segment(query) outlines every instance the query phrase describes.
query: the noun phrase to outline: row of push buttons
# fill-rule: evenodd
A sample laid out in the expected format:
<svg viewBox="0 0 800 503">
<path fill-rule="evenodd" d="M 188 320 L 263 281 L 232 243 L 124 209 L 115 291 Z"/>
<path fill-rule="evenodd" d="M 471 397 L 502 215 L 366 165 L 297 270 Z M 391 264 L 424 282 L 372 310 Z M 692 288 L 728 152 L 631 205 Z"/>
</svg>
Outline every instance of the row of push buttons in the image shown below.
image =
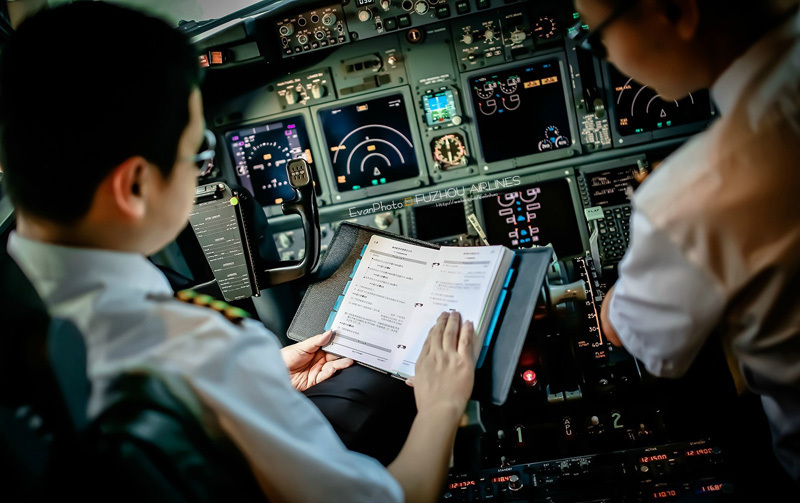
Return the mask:
<svg viewBox="0 0 800 503">
<path fill-rule="evenodd" d="M 409 14 L 406 14 L 396 17 L 383 18 L 383 24 L 384 28 L 388 31 L 392 31 L 398 28 L 405 28 L 411 26 L 411 20 Z"/>
<path fill-rule="evenodd" d="M 347 40 L 345 36 L 340 36 L 337 38 L 329 38 L 327 41 L 323 40 L 319 42 L 313 42 L 309 44 L 305 44 L 301 46 L 296 46 L 293 48 L 287 46 L 284 50 L 285 54 L 289 55 L 295 53 L 312 50 L 325 47 L 329 45 L 334 45 L 338 43 L 343 43 Z"/>
<path fill-rule="evenodd" d="M 604 218 L 598 221 L 598 231 L 600 238 L 602 256 L 605 261 L 615 261 L 621 259 L 625 252 L 630 238 L 630 221 L 631 209 L 629 205 L 604 209 Z"/>
</svg>

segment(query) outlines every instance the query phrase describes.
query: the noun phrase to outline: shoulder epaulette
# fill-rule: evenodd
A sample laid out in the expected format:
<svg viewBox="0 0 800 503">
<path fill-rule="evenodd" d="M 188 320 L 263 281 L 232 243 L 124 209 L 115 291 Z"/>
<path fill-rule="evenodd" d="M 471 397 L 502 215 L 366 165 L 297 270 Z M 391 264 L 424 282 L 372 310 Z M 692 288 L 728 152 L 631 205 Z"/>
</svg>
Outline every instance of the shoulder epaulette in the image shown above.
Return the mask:
<svg viewBox="0 0 800 503">
<path fill-rule="evenodd" d="M 227 319 L 233 323 L 237 324 L 246 318 L 251 318 L 251 315 L 245 310 L 231 305 L 223 301 L 216 299 L 210 295 L 202 294 L 190 289 L 178 291 L 174 297 L 182 302 L 209 308 L 222 314 Z"/>
</svg>

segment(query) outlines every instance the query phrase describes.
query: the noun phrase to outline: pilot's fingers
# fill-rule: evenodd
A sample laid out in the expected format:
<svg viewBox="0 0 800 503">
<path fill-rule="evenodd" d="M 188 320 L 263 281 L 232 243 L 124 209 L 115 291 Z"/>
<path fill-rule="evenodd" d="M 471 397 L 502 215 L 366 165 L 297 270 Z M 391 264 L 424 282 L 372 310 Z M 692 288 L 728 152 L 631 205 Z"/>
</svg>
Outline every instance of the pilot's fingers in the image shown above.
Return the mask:
<svg viewBox="0 0 800 503">
<path fill-rule="evenodd" d="M 458 336 L 461 323 L 461 315 L 456 311 L 452 311 L 447 320 L 442 337 L 442 348 L 446 351 L 456 351 L 458 344 Z"/>
<path fill-rule="evenodd" d="M 332 362 L 341 360 L 344 361 L 349 361 L 351 365 L 353 361 L 352 359 L 329 353 L 325 353 L 325 362 Z"/>
<path fill-rule="evenodd" d="M 466 321 L 462 324 L 458 340 L 458 353 L 465 356 L 475 359 L 475 336 L 474 325 L 472 321 Z"/>
<path fill-rule="evenodd" d="M 649 174 L 647 171 L 640 171 L 634 170 L 633 173 L 634 179 L 638 182 L 636 183 L 641 183 L 646 179 Z"/>
<path fill-rule="evenodd" d="M 445 327 L 449 318 L 449 313 L 443 312 L 439 316 L 434 325 L 430 330 L 420 355 L 427 355 L 431 350 L 431 348 L 440 348 L 442 343 L 442 338 Z"/>
<path fill-rule="evenodd" d="M 316 382 L 318 383 L 332 376 L 337 371 L 350 367 L 355 362 L 349 358 L 339 358 L 325 363 L 316 378 Z"/>
</svg>

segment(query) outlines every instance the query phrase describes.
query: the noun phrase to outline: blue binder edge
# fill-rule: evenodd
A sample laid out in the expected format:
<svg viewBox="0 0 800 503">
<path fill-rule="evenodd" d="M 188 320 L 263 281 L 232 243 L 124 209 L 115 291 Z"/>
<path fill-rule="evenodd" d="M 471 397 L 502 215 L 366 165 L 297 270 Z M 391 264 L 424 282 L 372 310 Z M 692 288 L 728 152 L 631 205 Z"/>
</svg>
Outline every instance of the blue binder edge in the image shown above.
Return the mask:
<svg viewBox="0 0 800 503">
<path fill-rule="evenodd" d="M 332 325 L 346 293 L 352 281 L 348 281 L 345 286 L 341 295 L 339 295 L 333 309 L 329 315 L 326 323 L 324 329 L 326 331 L 331 329 Z M 350 279 L 354 278 L 359 265 L 360 265 L 361 261 L 359 258 L 355 263 L 353 268 L 349 276 Z M 364 245 L 359 256 L 363 257 L 368 245 Z"/>
<path fill-rule="evenodd" d="M 508 271 L 503 287 L 498 297 L 498 300 L 487 331 L 476 366 L 477 368 L 481 368 L 484 362 L 493 338 L 501 314 L 506 302 L 509 287 L 517 268 L 511 267 Z"/>
</svg>

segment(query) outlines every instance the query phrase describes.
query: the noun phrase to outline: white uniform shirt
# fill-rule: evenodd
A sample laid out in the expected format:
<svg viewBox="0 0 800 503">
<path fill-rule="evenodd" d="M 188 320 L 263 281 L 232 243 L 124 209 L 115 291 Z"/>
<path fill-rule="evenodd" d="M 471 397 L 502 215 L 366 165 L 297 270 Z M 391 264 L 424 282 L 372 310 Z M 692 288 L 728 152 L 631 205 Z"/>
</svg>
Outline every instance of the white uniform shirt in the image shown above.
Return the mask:
<svg viewBox="0 0 800 503">
<path fill-rule="evenodd" d="M 171 299 L 172 291 L 168 282 L 159 270 L 142 256 L 128 253 L 62 247 L 27 240 L 12 232 L 7 249 L 33 284 L 52 315 L 72 320 L 83 334 L 87 346 L 88 374 L 93 385 L 89 413 L 93 416 L 103 408 L 103 393 L 110 381 L 124 370 L 141 365 L 148 365 L 183 376 L 206 405 L 216 414 L 222 428 L 246 457 L 271 502 L 298 501 L 403 502 L 403 492 L 398 483 L 378 461 L 347 449 L 317 407 L 291 386 L 277 338 L 255 320 L 245 320 L 241 326 L 234 325 L 212 310 Z"/>
<path fill-rule="evenodd" d="M 800 477 L 800 335 L 800 41 L 800 15 L 767 35 L 732 64 L 712 87 L 712 95 L 722 115 L 707 131 L 694 137 L 651 174 L 634 194 L 630 249 L 619 266 L 619 277 L 610 305 L 609 317 L 626 349 L 641 360 L 654 375 L 677 377 L 685 372 L 712 331 L 719 329 L 730 352 L 738 359 L 742 374 L 750 388 L 760 393 L 776 439 L 776 453 L 795 477 Z M 787 447 L 794 454 L 783 454 L 780 447 Z"/>
</svg>

